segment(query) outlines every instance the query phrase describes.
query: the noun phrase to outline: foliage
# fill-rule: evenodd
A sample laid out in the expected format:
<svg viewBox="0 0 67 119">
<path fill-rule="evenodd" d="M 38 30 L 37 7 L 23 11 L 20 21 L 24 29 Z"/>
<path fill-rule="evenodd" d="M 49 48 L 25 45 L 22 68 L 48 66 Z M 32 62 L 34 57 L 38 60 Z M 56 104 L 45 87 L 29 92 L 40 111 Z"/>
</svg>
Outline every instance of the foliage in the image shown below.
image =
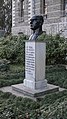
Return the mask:
<svg viewBox="0 0 67 119">
<path fill-rule="evenodd" d="M 0 2 L 0 7 L 2 7 L 4 0 L 0 0 L 1 4 Z"/>
<path fill-rule="evenodd" d="M 13 96 L 9 93 L 1 93 L 0 100 L 0 118 L 3 119 L 8 119 L 13 118 L 18 119 L 18 116 L 21 115 L 22 115 L 22 119 L 23 118 L 25 117 L 25 113 L 28 112 L 29 112 L 30 116 L 30 119 L 35 119 L 37 117 L 39 119 L 39 118 L 46 119 L 44 118 L 51 119 L 49 118 L 59 119 L 60 117 L 64 117 L 62 118 L 66 119 L 67 115 L 66 111 L 67 109 L 67 92 L 65 91 L 63 91 L 63 92 L 46 95 L 43 99 L 40 99 L 40 101 L 36 102 L 33 101 L 26 98 L 27 99 L 25 99 L 18 97 L 18 98 L 14 96 Z M 54 83 L 54 81 L 56 85 L 58 82 L 59 86 L 61 83 L 63 86 L 63 77 L 66 82 L 67 77 L 66 79 L 65 77 L 67 76 L 67 72 L 63 66 L 62 67 L 60 66 L 50 66 L 52 67 L 47 67 L 46 72 L 48 77 L 46 79 L 48 78 L 48 81 L 51 81 L 51 79 L 53 79 L 52 82 L 50 83 Z M 17 80 L 17 77 L 15 77 L 15 80 L 12 80 L 11 75 L 10 76 L 11 72 L 10 73 L 9 75 L 9 72 L 6 72 L 7 77 L 5 77 L 5 81 L 3 80 L 1 81 L 4 81 L 3 85 L 3 87 L 5 83 L 5 86 L 7 81 L 8 86 L 9 84 L 9 82 L 12 81 L 13 83 L 17 83 L 13 81 L 18 81 Z M 20 67 L 20 65 L 18 66 L 11 65 L 10 67 L 10 71 L 12 69 L 12 72 L 15 73 L 15 72 L 17 73 L 23 70 Z M 4 74 L 2 74 L 2 71 L 0 75 L 4 76 Z M 1 76 L 0 80 L 2 78 Z M 59 77 L 59 80 L 56 80 L 58 79 Z M 59 82 L 61 81 L 62 83 Z M 19 70 L 18 68 L 19 66 Z M 7 80 L 8 78 L 8 82 Z M 57 76 L 57 79 L 56 78 Z"/>
<path fill-rule="evenodd" d="M 56 119 L 60 119 L 61 117 L 65 119 L 66 119 L 67 113 L 66 112 L 67 106 L 66 108 L 67 100 L 67 95 L 66 97 L 67 93 L 66 91 L 63 91 L 63 92 L 51 94 L 48 95 L 43 99 L 41 103 L 45 105 L 42 105 L 42 107 L 40 107 L 42 114 L 43 119 L 47 118 L 48 119 L 54 119 L 52 118 Z M 49 99 L 49 97 L 50 97 L 50 98 Z"/>
<path fill-rule="evenodd" d="M 4 25 L 5 20 L 4 7 L 3 6 L 4 0 L 0 0 L 0 28 L 3 29 L 4 29 L 5 26 Z"/>
<path fill-rule="evenodd" d="M 10 34 L 11 33 L 12 21 L 12 0 L 6 0 L 1 2 L 0 0 L 1 3 L 0 8 L 0 25 L 1 29 L 4 29 L 6 34 Z"/>
<path fill-rule="evenodd" d="M 20 35 L 18 36 L 8 36 L 5 38 L 1 38 L 0 41 L 0 87 L 6 86 L 18 83 L 22 83 L 24 78 L 24 53 L 25 55 L 24 50 L 25 46 L 24 43 L 25 45 L 24 40 L 28 39 L 27 38 L 27 36 L 23 35 L 22 36 Z"/>
<path fill-rule="evenodd" d="M 24 68 L 22 64 L 10 64 L 9 67 L 10 68 L 4 71 L 2 69 L 0 72 L 0 87 L 6 86 L 18 83 L 22 83 L 24 78 L 24 74 L 25 76 L 24 72 Z M 64 66 L 56 65 L 52 66 L 47 66 L 46 69 L 46 78 L 48 82 L 49 83 L 57 85 L 61 87 L 67 88 L 67 71 Z"/>
<path fill-rule="evenodd" d="M 9 63 L 11 63 L 7 60 L 6 59 L 2 59 L 1 61 L 0 59 L 0 71 L 5 71 L 9 70 Z"/>
<path fill-rule="evenodd" d="M 67 80 L 67 69 L 66 71 L 65 66 L 59 65 L 55 65 L 53 66 L 47 66 L 46 69 L 46 78 L 48 81 L 48 83 L 54 84 L 59 86 L 62 87 L 67 88 L 67 82 L 66 84 Z"/>
<path fill-rule="evenodd" d="M 22 65 L 22 64 L 17 65 L 11 64 L 9 64 L 9 68 L 7 69 L 4 68 L 3 70 L 1 67 L 0 74 L 0 87 L 12 85 L 13 84 L 22 83 L 24 78 L 24 69 Z M 6 68 L 7 68 L 7 67 L 6 66 Z M 5 70 L 4 71 L 4 69 L 5 69 Z"/>
<path fill-rule="evenodd" d="M 0 118 L 3 119 L 18 119 L 19 115 L 23 116 L 22 117 L 22 119 L 26 118 L 25 117 L 25 114 L 28 113 L 29 113 L 30 119 L 46 119 L 44 118 L 49 119 L 60 119 L 60 117 L 64 118 L 65 119 L 67 118 L 67 105 L 66 107 L 67 103 L 67 91 L 61 91 L 63 92 L 59 92 L 51 94 L 47 94 L 44 98 L 39 101 L 36 101 L 36 102 L 32 100 L 27 98 L 17 97 L 13 95 L 10 94 L 12 93 L 6 93 L 0 92 Z"/>
<path fill-rule="evenodd" d="M 67 48 L 67 41 L 63 38 L 57 35 L 55 36 L 49 36 L 44 34 L 40 36 L 39 39 L 41 41 L 45 41 L 46 43 L 46 61 L 47 65 L 52 64 L 65 64 L 65 60 Z M 18 36 L 9 36 L 5 38 L 1 39 L 0 40 L 0 57 L 2 58 L 6 58 L 6 59 L 11 61 L 12 62 L 22 62 L 24 65 L 24 50 L 25 52 L 24 47 L 24 40 L 27 40 L 28 38 L 27 36 L 23 35 L 22 36 L 20 35 Z"/>
<path fill-rule="evenodd" d="M 21 114 L 23 118 L 25 117 L 25 113 L 28 112 L 33 113 L 33 111 L 37 108 L 39 108 L 39 103 L 26 98 L 17 97 L 13 95 L 12 95 L 9 93 L 4 93 L 0 92 L 0 118 L 3 119 L 12 119 L 12 117 L 16 119 L 18 119 L 18 116 Z"/>
<path fill-rule="evenodd" d="M 67 40 L 65 38 L 61 37 L 58 35 L 54 36 L 50 35 L 50 36 L 44 34 L 40 36 L 38 40 L 41 41 L 45 41 L 46 43 L 46 63 L 49 64 L 61 64 L 65 63 L 65 60 L 67 48 Z"/>
<path fill-rule="evenodd" d="M 22 35 L 22 37 L 20 36 L 9 36 L 0 40 L 0 58 L 4 59 L 2 58 L 4 58 L 8 60 L 12 63 L 22 63 L 23 66 L 24 62 L 24 40 L 28 39 L 27 38 L 26 36 Z"/>
<path fill-rule="evenodd" d="M 5 30 L 6 34 L 10 34 L 11 33 L 12 21 L 12 0 L 5 0 L 4 5 L 5 17 Z"/>
</svg>

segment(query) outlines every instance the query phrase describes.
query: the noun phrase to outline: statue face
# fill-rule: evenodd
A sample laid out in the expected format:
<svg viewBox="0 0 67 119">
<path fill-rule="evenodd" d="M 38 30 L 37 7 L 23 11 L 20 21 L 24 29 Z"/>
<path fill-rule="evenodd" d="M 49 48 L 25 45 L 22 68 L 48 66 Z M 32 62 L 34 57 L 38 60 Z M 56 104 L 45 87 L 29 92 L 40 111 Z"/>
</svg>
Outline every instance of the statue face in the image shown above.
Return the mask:
<svg viewBox="0 0 67 119">
<path fill-rule="evenodd" d="M 38 17 L 33 17 L 30 21 L 30 25 L 32 30 L 35 30 L 39 28 L 40 27 L 40 23 L 39 19 L 36 18 Z"/>
</svg>

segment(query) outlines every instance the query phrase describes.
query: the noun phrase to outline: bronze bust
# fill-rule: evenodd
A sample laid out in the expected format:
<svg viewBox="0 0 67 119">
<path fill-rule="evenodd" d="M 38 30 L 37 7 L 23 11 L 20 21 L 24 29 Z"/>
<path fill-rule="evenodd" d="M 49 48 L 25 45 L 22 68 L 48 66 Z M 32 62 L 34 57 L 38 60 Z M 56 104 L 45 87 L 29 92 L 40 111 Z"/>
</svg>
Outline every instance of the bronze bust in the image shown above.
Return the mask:
<svg viewBox="0 0 67 119">
<path fill-rule="evenodd" d="M 32 40 L 37 40 L 38 36 L 42 34 L 43 33 L 42 29 L 43 21 L 44 23 L 43 16 L 39 15 L 40 16 L 33 16 L 30 20 L 30 26 L 33 31 L 33 33 L 29 38 L 29 40 L 34 41 Z"/>
</svg>

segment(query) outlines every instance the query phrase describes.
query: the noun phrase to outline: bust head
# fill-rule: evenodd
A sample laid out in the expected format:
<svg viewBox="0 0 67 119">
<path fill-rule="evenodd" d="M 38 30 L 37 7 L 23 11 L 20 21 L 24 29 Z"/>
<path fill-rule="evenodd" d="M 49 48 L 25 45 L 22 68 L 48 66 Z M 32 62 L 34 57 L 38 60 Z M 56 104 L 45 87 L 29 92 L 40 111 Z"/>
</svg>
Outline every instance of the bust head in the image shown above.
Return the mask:
<svg viewBox="0 0 67 119">
<path fill-rule="evenodd" d="M 33 33 L 29 38 L 29 40 L 37 40 L 37 37 L 43 33 L 42 29 L 43 21 L 44 23 L 43 16 L 39 15 L 40 16 L 36 15 L 38 16 L 33 16 L 30 20 L 30 26 L 33 31 Z"/>
<path fill-rule="evenodd" d="M 43 22 L 44 22 L 43 17 L 44 16 L 38 15 L 40 16 L 36 15 L 38 16 L 33 16 L 30 20 L 30 24 L 31 28 L 33 31 L 39 28 L 42 28 Z"/>
</svg>

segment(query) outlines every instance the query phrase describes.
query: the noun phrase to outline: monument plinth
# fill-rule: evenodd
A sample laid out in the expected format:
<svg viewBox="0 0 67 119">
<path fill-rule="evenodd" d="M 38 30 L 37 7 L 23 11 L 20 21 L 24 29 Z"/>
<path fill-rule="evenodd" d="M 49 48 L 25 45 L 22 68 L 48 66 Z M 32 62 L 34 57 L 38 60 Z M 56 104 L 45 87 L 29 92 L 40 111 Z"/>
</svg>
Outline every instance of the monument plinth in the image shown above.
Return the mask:
<svg viewBox="0 0 67 119">
<path fill-rule="evenodd" d="M 25 73 L 24 86 L 25 86 L 32 89 L 42 89 L 46 87 L 47 87 L 47 80 L 45 80 L 45 63 L 46 49 L 46 43 L 42 42 L 28 41 L 26 42 L 25 43 Z"/>
<path fill-rule="evenodd" d="M 50 85 L 52 84 L 47 84 L 47 80 L 45 78 L 45 68 L 46 52 L 46 43 L 44 42 L 28 41 L 25 41 L 25 78 L 22 84 L 20 84 L 12 85 L 12 89 L 16 91 L 18 91 L 23 94 L 30 97 L 36 97 L 36 98 L 44 95 L 48 93 L 58 91 L 59 87 L 58 86 Z"/>
</svg>

